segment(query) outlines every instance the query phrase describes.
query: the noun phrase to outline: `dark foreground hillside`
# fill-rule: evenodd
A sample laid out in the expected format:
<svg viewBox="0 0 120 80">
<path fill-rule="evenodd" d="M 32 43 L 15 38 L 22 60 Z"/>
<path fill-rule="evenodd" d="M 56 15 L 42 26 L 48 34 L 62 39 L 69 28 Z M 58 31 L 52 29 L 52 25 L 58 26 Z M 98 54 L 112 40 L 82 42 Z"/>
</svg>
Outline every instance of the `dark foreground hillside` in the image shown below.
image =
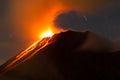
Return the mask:
<svg viewBox="0 0 120 80">
<path fill-rule="evenodd" d="M 0 75 L 0 80 L 115 80 L 120 79 L 120 51 L 116 51 L 112 50 L 112 44 L 110 41 L 103 38 L 93 33 L 86 31 L 88 32 L 82 32 L 66 31 L 68 32 L 64 32 L 57 34 L 50 38 L 46 38 L 42 41 L 39 42 L 27 51 L 24 53 L 27 55 L 22 55 L 22 57 L 18 56 L 19 54 L 18 55 L 14 57 L 3 65 L 1 66 L 0 71 L 1 77 Z"/>
</svg>

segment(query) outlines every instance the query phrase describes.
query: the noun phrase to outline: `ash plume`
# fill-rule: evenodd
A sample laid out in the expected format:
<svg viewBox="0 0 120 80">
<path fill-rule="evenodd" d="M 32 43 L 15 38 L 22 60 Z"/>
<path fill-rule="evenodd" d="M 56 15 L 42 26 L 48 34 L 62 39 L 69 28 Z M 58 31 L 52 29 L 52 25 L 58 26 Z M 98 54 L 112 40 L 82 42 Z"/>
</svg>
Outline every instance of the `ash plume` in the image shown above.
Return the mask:
<svg viewBox="0 0 120 80">
<path fill-rule="evenodd" d="M 56 17 L 54 21 L 54 25 L 60 28 L 66 29 L 69 30 L 69 29 L 72 30 L 80 30 L 81 29 L 83 24 L 85 24 L 86 20 L 84 17 L 84 15 L 80 15 L 78 12 L 74 11 L 70 11 L 68 12 L 62 13 L 57 16 Z"/>
</svg>

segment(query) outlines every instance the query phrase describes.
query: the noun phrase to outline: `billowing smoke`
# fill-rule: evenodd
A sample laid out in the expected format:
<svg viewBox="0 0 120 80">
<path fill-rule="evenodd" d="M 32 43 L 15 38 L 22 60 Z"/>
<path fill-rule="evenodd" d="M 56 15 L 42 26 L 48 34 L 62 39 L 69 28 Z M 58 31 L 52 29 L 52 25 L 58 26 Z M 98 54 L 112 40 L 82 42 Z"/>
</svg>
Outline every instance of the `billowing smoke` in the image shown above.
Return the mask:
<svg viewBox="0 0 120 80">
<path fill-rule="evenodd" d="M 21 38 L 25 40 L 30 40 L 34 38 L 35 39 L 41 31 L 41 30 L 45 29 L 46 24 L 50 23 L 53 17 L 54 20 L 54 15 L 58 13 L 56 12 L 62 12 L 72 10 L 78 11 L 80 13 L 84 14 L 88 14 L 100 12 L 100 11 L 109 7 L 114 5 L 115 7 L 118 0 L 110 0 L 112 1 L 106 0 L 69 0 L 71 1 L 63 0 L 30 0 L 10 0 L 9 4 L 10 4 L 8 12 L 6 14 L 7 19 L 11 26 L 14 26 L 13 29 L 16 34 L 16 36 L 20 36 L 17 38 Z M 82 23 L 82 22 L 80 21 L 84 19 L 81 19 L 81 15 L 79 16 L 76 12 L 72 11 L 74 12 L 70 12 L 61 14 L 61 16 L 67 15 L 67 13 L 69 17 L 70 16 L 75 15 L 75 19 L 76 19 L 73 24 L 67 27 L 73 26 L 77 28 L 74 29 L 78 29 L 78 25 Z M 69 18 L 72 19 L 72 17 Z M 62 26 L 64 27 L 63 24 Z M 75 22 L 76 21 L 78 22 Z M 76 23 L 78 24 L 75 24 Z"/>
<path fill-rule="evenodd" d="M 54 21 L 54 25 L 60 28 L 67 29 L 67 30 L 69 29 L 72 30 L 70 29 L 75 30 L 81 30 L 79 29 L 83 26 L 81 25 L 84 25 L 87 20 L 86 16 L 78 14 L 76 11 L 71 11 L 63 13 L 62 13 L 57 16 L 56 17 Z"/>
</svg>

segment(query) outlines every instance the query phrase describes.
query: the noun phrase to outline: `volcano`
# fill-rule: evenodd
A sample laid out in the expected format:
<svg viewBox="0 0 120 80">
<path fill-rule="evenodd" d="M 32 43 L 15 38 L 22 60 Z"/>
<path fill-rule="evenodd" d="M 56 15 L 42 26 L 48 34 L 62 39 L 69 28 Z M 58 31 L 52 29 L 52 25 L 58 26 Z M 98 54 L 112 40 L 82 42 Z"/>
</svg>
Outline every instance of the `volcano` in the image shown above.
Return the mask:
<svg viewBox="0 0 120 80">
<path fill-rule="evenodd" d="M 120 79 L 120 52 L 118 49 L 117 51 L 113 50 L 112 44 L 111 41 L 108 40 L 100 36 L 88 31 L 83 32 L 67 31 L 66 32 L 62 32 L 54 35 L 52 37 L 48 37 L 36 42 L 26 49 L 22 51 L 17 55 L 5 63 L 0 67 L 0 80 L 91 80 L 113 80 Z"/>
</svg>

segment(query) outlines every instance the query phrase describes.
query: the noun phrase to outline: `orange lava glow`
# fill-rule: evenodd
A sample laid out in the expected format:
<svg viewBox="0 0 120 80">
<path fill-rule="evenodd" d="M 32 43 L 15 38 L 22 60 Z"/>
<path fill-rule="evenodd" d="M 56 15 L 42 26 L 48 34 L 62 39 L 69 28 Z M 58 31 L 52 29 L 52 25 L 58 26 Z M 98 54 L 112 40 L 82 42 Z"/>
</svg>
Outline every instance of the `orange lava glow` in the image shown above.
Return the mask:
<svg viewBox="0 0 120 80">
<path fill-rule="evenodd" d="M 65 8 L 61 5 L 59 5 L 55 6 L 50 7 L 50 9 L 49 10 L 45 10 L 43 15 L 42 13 L 39 18 L 33 23 L 34 24 L 29 26 L 32 26 L 28 28 L 30 29 L 26 31 L 29 31 L 30 34 L 28 35 L 33 38 L 31 39 L 36 39 L 33 41 L 39 40 L 37 39 L 41 39 L 47 37 L 51 37 L 52 35 L 60 32 L 64 30 L 60 28 L 58 28 L 58 27 L 54 25 L 54 19 L 55 19 L 57 15 L 66 10 L 67 9 L 63 9 Z"/>
<path fill-rule="evenodd" d="M 50 37 L 54 34 L 51 28 L 49 28 L 43 32 L 40 36 L 40 39 L 42 39 L 46 37 Z"/>
</svg>

